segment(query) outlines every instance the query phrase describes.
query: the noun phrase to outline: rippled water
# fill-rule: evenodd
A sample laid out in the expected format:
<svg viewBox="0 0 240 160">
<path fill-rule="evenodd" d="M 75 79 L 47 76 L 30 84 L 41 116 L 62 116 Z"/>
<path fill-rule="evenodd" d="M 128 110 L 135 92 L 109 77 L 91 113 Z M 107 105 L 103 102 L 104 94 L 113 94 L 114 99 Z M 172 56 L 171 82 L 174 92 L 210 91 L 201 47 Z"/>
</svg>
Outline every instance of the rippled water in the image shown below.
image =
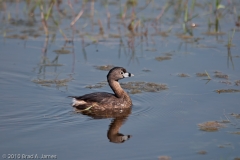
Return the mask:
<svg viewBox="0 0 240 160">
<path fill-rule="evenodd" d="M 236 47 L 232 47 L 230 57 L 226 45 L 229 36 L 209 36 L 201 34 L 207 30 L 206 19 L 204 15 L 195 20 L 200 26 L 194 30 L 195 37 L 200 37 L 199 42 L 193 42 L 189 43 L 182 39 L 176 38 L 175 32 L 181 31 L 181 26 L 173 26 L 173 30 L 168 37 L 150 36 L 142 42 L 141 37 L 135 37 L 135 52 L 128 47 L 129 37 L 123 37 L 124 48 L 119 45 L 121 39 L 115 38 L 99 39 L 98 43 L 93 43 L 87 35 L 84 40 L 86 47 L 82 48 L 83 38 L 76 33 L 74 43 L 67 43 L 64 49 L 69 50 L 70 54 L 55 54 L 56 50 L 60 50 L 64 45 L 64 41 L 58 30 L 55 41 L 51 36 L 47 42 L 43 32 L 40 28 L 41 36 L 36 38 L 30 37 L 25 40 L 17 38 L 7 38 L 8 35 L 21 34 L 23 30 L 31 28 L 37 30 L 41 25 L 39 11 L 36 11 L 36 24 L 32 27 L 21 25 L 18 20 L 19 26 L 4 20 L 1 24 L 0 49 L 0 105 L 1 109 L 0 116 L 0 154 L 9 156 L 13 154 L 28 155 L 56 155 L 58 159 L 156 159 L 160 156 L 168 156 L 174 159 L 233 159 L 240 156 L 239 152 L 240 148 L 239 134 L 230 134 L 234 132 L 239 132 L 239 119 L 230 115 L 231 113 L 240 114 L 239 105 L 240 107 L 239 93 L 216 93 L 215 90 L 224 89 L 240 89 L 234 82 L 240 79 L 239 31 L 236 30 L 233 41 Z M 133 105 L 131 113 L 128 117 L 116 119 L 112 118 L 96 119 L 76 112 L 71 106 L 71 100 L 66 96 L 73 95 L 81 95 L 92 92 L 103 91 L 112 92 L 109 86 L 94 89 L 84 88 L 88 85 L 96 84 L 106 80 L 107 71 L 98 70 L 93 66 L 106 65 L 108 64 L 124 67 L 136 76 L 122 80 L 120 82 L 141 81 L 167 84 L 168 90 L 157 92 L 145 92 L 138 94 L 131 94 Z M 230 123 L 226 123 L 225 127 L 216 132 L 205 132 L 198 129 L 198 124 L 208 121 L 223 120 L 229 119 Z M 118 139 L 110 139 L 110 134 L 114 132 L 113 127 L 124 135 L 132 135 L 123 143 L 116 143 Z M 234 28 L 235 20 L 226 17 L 221 22 L 221 30 L 227 32 Z M 34 80 L 67 80 L 66 85 L 47 84 L 43 85 L 34 83 Z M 220 83 L 226 80 L 214 77 L 215 71 L 220 71 L 229 76 L 230 84 Z M 60 26 L 67 35 L 72 35 L 68 25 L 71 20 L 63 18 L 64 23 Z M 171 59 L 159 62 L 154 58 L 170 52 L 172 54 Z M 17 3 L 6 3 L 9 10 L 13 10 L 16 4 L 20 8 L 26 6 L 24 1 Z M 207 77 L 197 77 L 196 73 L 207 71 L 211 77 L 212 81 L 202 80 Z M 104 8 L 99 2 L 94 5 L 101 19 L 103 16 Z M 117 20 L 112 18 L 112 29 L 106 35 L 112 32 L 117 32 Z M 150 11 L 154 4 L 150 3 L 149 10 L 143 12 L 148 13 L 152 16 L 158 14 L 159 10 Z M 80 28 L 85 24 L 92 26 L 86 17 L 76 26 Z M 172 18 L 171 13 L 167 13 L 164 22 Z M 51 61 L 62 65 L 45 66 Z M 153 35 L 154 29 L 150 27 L 152 23 L 147 23 L 149 30 Z M 185 73 L 190 77 L 179 77 L 178 73 Z M 114 5 L 109 9 L 115 16 L 114 8 L 118 7 Z M 22 12 L 18 18 L 26 20 Z M 206 151 L 208 154 L 198 154 L 199 151 Z M 12 16 L 17 19 L 16 13 L 12 11 Z M 122 30 L 122 34 L 128 34 L 127 30 Z M 68 4 L 64 1 L 61 8 Z M 144 72 L 144 70 L 149 68 L 150 72 Z M 7 16 L 2 11 L 2 17 Z M 146 3 L 139 2 L 139 6 Z M 107 23 L 105 18 L 102 23 Z M 99 29 L 95 26 L 94 31 Z M 163 25 L 164 29 L 168 28 Z M 86 30 L 90 30 L 87 26 Z"/>
</svg>

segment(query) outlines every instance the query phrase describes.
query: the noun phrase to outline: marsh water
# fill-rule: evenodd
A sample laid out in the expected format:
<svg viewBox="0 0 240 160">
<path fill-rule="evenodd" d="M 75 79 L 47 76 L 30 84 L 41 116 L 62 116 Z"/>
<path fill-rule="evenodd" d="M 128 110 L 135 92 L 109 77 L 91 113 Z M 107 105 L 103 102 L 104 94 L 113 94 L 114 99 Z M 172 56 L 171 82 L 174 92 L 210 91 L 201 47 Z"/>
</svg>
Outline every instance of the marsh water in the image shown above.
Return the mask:
<svg viewBox="0 0 240 160">
<path fill-rule="evenodd" d="M 194 1 L 187 0 L 165 1 L 136 0 L 122 1 L 81 1 L 77 0 L 51 1 L 8 1 L 2 0 L 0 4 L 0 57 L 0 152 L 2 159 L 32 159 L 48 157 L 48 159 L 203 159 L 240 159 L 240 47 L 240 4 L 239 0 L 223 1 L 214 0 Z M 132 109 L 124 115 L 104 116 L 89 116 L 75 110 L 71 106 L 71 100 L 68 96 L 85 94 L 99 91 L 112 92 L 106 81 L 107 70 L 113 66 L 122 66 L 136 76 L 119 81 L 125 84 L 125 90 L 129 92 L 133 103 Z M 215 121 L 215 126 L 200 127 L 202 123 Z M 155 89 L 159 84 L 168 87 L 163 89 Z M 129 82 L 136 87 L 128 86 Z"/>
</svg>

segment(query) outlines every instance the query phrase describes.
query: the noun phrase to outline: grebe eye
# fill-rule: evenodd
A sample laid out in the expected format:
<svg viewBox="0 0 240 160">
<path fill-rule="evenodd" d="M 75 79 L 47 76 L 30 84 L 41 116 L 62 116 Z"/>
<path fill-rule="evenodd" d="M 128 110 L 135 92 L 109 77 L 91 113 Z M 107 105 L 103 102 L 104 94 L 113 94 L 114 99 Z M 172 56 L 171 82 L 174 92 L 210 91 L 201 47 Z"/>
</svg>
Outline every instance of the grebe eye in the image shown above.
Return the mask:
<svg viewBox="0 0 240 160">
<path fill-rule="evenodd" d="M 121 70 L 120 74 L 124 74 Z"/>
</svg>

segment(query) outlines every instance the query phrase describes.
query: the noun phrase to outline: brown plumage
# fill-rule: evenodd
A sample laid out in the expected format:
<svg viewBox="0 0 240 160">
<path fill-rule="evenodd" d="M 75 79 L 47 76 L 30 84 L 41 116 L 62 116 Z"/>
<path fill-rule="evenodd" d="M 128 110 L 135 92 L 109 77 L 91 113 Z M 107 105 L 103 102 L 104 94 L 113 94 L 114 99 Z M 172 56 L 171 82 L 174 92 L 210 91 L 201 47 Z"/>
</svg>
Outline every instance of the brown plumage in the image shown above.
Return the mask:
<svg viewBox="0 0 240 160">
<path fill-rule="evenodd" d="M 127 72 L 125 68 L 119 67 L 113 67 L 109 72 L 107 76 L 108 83 L 112 90 L 113 90 L 114 94 L 105 92 L 98 92 L 92 93 L 77 97 L 73 96 L 69 96 L 73 98 L 73 102 L 72 106 L 78 109 L 82 110 L 90 107 L 92 109 L 102 110 L 111 109 L 124 109 L 129 108 L 132 106 L 132 102 L 130 97 L 129 96 L 121 87 L 118 81 L 118 80 L 122 79 L 126 77 L 130 77 L 135 76 L 132 74 Z"/>
</svg>

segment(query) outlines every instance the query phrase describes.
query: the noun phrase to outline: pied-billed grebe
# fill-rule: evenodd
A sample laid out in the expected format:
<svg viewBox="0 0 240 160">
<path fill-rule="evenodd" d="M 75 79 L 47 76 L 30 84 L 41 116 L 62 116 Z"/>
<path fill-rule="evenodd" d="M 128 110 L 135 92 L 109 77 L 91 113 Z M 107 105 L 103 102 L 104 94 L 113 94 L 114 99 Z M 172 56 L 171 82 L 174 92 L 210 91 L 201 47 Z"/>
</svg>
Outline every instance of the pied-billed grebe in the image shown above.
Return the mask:
<svg viewBox="0 0 240 160">
<path fill-rule="evenodd" d="M 130 97 L 129 96 L 121 87 L 118 81 L 120 79 L 122 79 L 126 77 L 130 77 L 135 76 L 132 74 L 127 72 L 125 68 L 119 67 L 113 67 L 109 72 L 107 76 L 107 79 L 110 86 L 114 93 L 114 94 L 109 93 L 105 92 L 97 92 L 88 94 L 81 96 L 69 96 L 73 98 L 73 101 L 72 106 L 78 109 L 82 110 L 91 107 L 91 109 L 103 110 L 110 109 L 124 109 L 129 108 L 132 106 L 132 102 Z"/>
</svg>

